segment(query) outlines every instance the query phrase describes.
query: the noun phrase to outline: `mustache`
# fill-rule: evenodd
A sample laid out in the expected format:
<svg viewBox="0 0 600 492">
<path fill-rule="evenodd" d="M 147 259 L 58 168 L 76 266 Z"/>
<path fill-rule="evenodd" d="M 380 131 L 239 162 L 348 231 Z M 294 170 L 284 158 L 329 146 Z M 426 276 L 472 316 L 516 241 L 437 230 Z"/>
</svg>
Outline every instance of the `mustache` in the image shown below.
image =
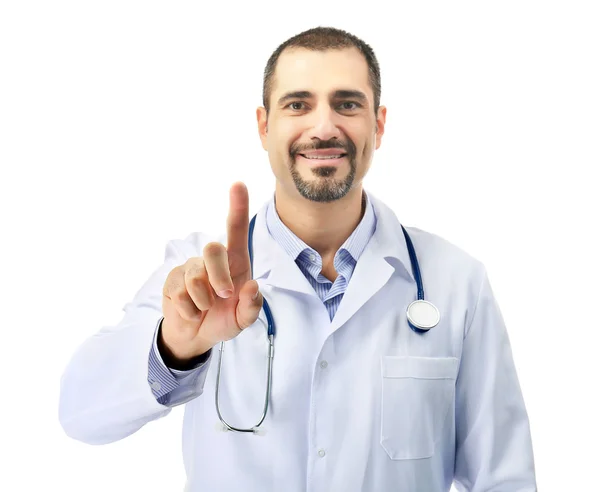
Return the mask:
<svg viewBox="0 0 600 492">
<path fill-rule="evenodd" d="M 304 145 L 293 145 L 290 149 L 290 155 L 293 157 L 298 154 L 313 150 L 330 149 L 340 149 L 351 156 L 355 154 L 356 148 L 354 144 L 350 140 L 346 143 L 341 142 L 337 140 L 330 140 L 328 141 L 320 141 L 315 145 L 308 146 Z"/>
</svg>

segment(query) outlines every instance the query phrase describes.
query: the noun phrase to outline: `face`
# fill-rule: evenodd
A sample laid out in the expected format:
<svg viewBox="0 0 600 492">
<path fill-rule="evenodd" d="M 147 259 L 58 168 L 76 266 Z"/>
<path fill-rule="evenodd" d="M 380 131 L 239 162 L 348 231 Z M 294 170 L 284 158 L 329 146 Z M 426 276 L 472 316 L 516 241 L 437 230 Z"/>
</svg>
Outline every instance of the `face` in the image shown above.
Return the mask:
<svg viewBox="0 0 600 492">
<path fill-rule="evenodd" d="M 358 49 L 352 48 L 340 50 L 314 51 L 298 48 L 285 50 L 280 56 L 276 68 L 268 118 L 264 107 L 257 108 L 257 119 L 263 148 L 268 151 L 270 163 L 279 187 L 287 194 L 299 194 L 306 199 L 317 202 L 330 202 L 342 198 L 351 190 L 360 186 L 370 166 L 374 151 L 379 148 L 384 129 L 386 108 L 381 105 L 375 117 L 373 92 L 369 83 L 367 62 Z"/>
</svg>

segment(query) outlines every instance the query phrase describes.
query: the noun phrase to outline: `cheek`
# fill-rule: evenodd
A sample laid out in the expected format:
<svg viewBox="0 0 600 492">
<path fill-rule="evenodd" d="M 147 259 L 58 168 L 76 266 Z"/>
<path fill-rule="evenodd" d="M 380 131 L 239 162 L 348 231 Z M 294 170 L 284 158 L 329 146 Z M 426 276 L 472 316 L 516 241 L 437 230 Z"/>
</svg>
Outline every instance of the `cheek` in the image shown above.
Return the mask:
<svg viewBox="0 0 600 492">
<path fill-rule="evenodd" d="M 269 153 L 277 159 L 284 157 L 289 155 L 289 145 L 285 143 L 288 140 L 278 132 L 272 132 L 269 136 L 268 145 Z"/>
<path fill-rule="evenodd" d="M 290 138 L 290 131 L 283 126 L 285 125 L 279 124 L 276 126 L 270 126 L 267 134 L 268 142 L 268 146 L 270 150 L 276 153 L 282 152 L 282 148 L 287 154 L 294 140 Z"/>
</svg>

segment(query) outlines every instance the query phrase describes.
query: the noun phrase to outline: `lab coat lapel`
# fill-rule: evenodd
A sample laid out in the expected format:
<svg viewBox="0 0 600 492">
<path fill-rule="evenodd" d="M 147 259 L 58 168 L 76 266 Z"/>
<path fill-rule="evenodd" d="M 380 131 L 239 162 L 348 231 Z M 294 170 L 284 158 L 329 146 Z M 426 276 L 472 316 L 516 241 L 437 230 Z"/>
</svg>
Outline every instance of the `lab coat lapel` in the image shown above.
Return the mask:
<svg viewBox="0 0 600 492">
<path fill-rule="evenodd" d="M 296 263 L 272 237 L 267 229 L 266 222 L 267 203 L 258 211 L 254 231 L 254 278 L 258 280 L 260 285 L 267 285 L 282 289 L 313 296 L 317 295 L 314 289 L 298 267 Z"/>
<path fill-rule="evenodd" d="M 358 260 L 349 283 L 334 317 L 332 321 L 331 332 L 335 331 L 346 322 L 372 297 L 385 285 L 396 269 L 408 280 L 414 282 L 408 251 L 400 223 L 392 210 L 368 192 L 369 198 L 373 204 L 377 221 L 376 230 Z M 391 259 L 397 260 L 392 263 Z"/>
<path fill-rule="evenodd" d="M 332 333 L 347 321 L 378 291 L 382 288 L 392 275 L 394 269 L 380 254 L 381 248 L 376 238 L 372 237 L 367 246 L 361 255 L 356 265 L 352 276 L 332 321 L 331 329 Z"/>
<path fill-rule="evenodd" d="M 402 275 L 414 283 L 408 251 L 400 223 L 392 210 L 369 192 L 367 192 L 374 207 L 377 223 L 375 232 L 358 260 L 348 286 L 332 322 L 332 332 L 344 323 L 374 295 L 385 285 L 397 267 Z M 315 290 L 300 270 L 295 262 L 271 236 L 266 225 L 267 201 L 258 212 L 254 232 L 254 254 L 253 273 L 260 285 L 267 285 L 311 296 L 317 296 Z M 390 263 L 391 258 L 397 260 L 394 264 Z"/>
</svg>

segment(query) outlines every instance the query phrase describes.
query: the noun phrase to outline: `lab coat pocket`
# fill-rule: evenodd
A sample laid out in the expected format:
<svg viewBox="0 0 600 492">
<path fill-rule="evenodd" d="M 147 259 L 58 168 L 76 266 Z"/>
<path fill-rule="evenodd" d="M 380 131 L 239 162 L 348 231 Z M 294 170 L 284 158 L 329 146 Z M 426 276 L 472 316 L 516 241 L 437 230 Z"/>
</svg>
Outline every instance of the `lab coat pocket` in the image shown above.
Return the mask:
<svg viewBox="0 0 600 492">
<path fill-rule="evenodd" d="M 381 363 L 382 379 L 381 444 L 391 459 L 398 460 L 429 458 L 433 456 L 436 444 L 443 429 L 445 419 L 454 399 L 456 378 L 458 367 L 458 358 L 448 358 L 400 356 L 382 356 Z"/>
</svg>

